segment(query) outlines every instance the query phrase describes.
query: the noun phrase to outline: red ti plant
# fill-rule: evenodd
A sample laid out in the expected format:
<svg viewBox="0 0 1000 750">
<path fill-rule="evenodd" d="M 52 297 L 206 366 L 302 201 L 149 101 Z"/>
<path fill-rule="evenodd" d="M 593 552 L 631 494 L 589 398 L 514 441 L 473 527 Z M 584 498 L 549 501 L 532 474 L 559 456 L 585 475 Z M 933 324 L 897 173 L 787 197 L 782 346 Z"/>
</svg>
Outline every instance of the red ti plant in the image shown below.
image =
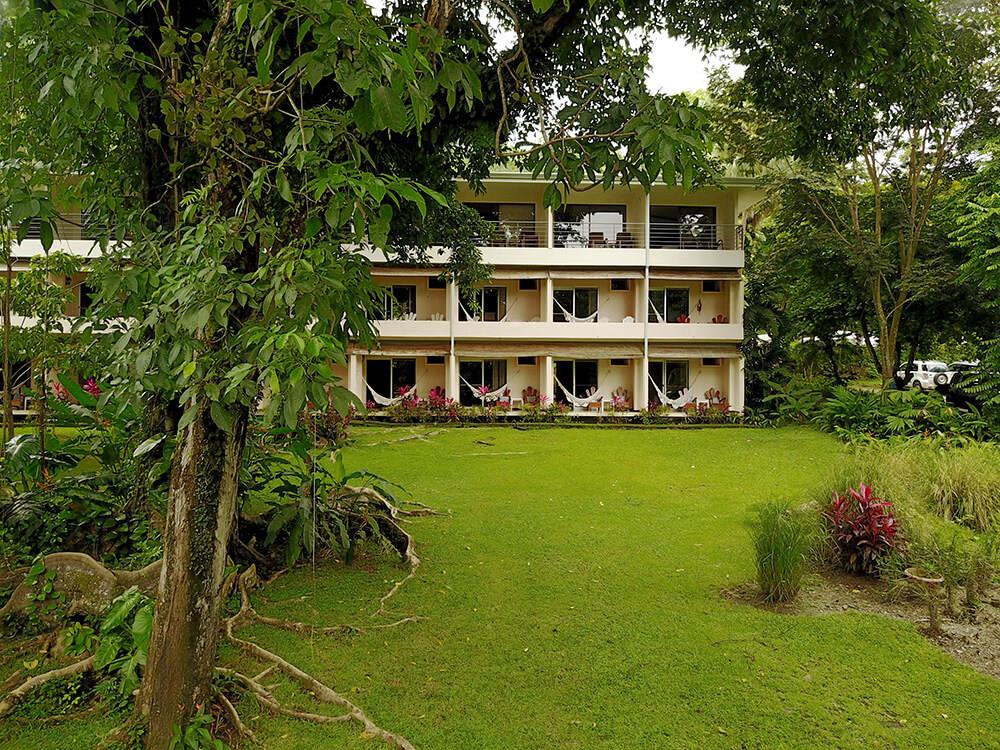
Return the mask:
<svg viewBox="0 0 1000 750">
<path fill-rule="evenodd" d="M 863 483 L 856 489 L 850 489 L 843 495 L 834 492 L 831 503 L 825 514 L 847 572 L 865 575 L 877 575 L 879 559 L 895 549 L 898 527 L 892 503 L 874 495 L 871 486 Z"/>
</svg>

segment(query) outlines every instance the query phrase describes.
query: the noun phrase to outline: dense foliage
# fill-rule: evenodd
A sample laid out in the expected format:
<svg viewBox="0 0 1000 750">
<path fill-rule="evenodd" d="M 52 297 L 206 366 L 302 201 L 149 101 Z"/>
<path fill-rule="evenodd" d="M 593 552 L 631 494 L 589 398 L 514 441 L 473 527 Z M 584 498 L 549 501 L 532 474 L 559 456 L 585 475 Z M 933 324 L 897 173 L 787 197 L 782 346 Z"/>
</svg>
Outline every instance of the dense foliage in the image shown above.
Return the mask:
<svg viewBox="0 0 1000 750">
<path fill-rule="evenodd" d="M 877 574 L 881 560 L 896 548 L 898 528 L 892 503 L 874 495 L 872 486 L 861 484 L 857 489 L 851 488 L 844 494 L 834 493 L 833 498 L 825 514 L 844 567 L 850 573 L 869 575 Z"/>
</svg>

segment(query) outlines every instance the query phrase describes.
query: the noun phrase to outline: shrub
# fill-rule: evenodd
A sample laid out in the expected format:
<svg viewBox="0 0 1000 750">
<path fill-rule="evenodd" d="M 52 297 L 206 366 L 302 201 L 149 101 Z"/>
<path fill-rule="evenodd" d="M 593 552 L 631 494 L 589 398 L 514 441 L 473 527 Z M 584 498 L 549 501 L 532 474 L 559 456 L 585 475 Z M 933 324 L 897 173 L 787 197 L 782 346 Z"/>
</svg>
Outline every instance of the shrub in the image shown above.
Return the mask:
<svg viewBox="0 0 1000 750">
<path fill-rule="evenodd" d="M 866 575 L 877 575 L 880 559 L 895 549 L 898 528 L 892 503 L 874 495 L 871 486 L 863 483 L 856 489 L 850 489 L 843 495 L 834 492 L 832 501 L 824 515 L 827 520 L 843 566 L 850 573 Z"/>
<path fill-rule="evenodd" d="M 944 518 L 961 522 L 978 531 L 984 532 L 993 529 L 1000 521 L 1000 452 L 994 446 L 979 444 L 941 452 L 937 459 L 935 477 L 931 486 L 932 499 L 937 510 Z"/>
<path fill-rule="evenodd" d="M 792 510 L 785 504 L 772 502 L 760 507 L 750 525 L 750 533 L 755 552 L 757 579 L 763 598 L 769 602 L 783 602 L 791 600 L 798 594 L 806 567 L 807 557 L 812 541 L 811 526 L 806 516 Z"/>
</svg>

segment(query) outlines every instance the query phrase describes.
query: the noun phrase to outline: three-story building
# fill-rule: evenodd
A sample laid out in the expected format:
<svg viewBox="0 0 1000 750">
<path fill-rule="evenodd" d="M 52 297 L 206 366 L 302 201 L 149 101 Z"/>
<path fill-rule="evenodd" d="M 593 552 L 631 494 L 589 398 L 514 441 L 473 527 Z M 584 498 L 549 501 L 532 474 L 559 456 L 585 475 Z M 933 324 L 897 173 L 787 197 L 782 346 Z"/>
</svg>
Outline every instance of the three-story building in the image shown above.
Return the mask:
<svg viewBox="0 0 1000 750">
<path fill-rule="evenodd" d="M 494 172 L 481 195 L 460 184 L 459 199 L 479 212 L 492 231 L 481 239 L 483 261 L 494 268 L 491 280 L 465 296 L 441 275 L 445 254 L 426 266 L 391 264 L 372 254 L 373 275 L 389 292 L 377 350 L 352 350 L 345 376 L 349 389 L 372 407 L 386 406 L 403 394 L 441 394 L 467 405 L 499 403 L 516 411 L 529 403 L 564 402 L 580 415 L 614 409 L 620 413 L 660 405 L 679 411 L 689 404 L 708 404 L 740 411 L 743 406 L 743 229 L 759 193 L 750 179 L 729 177 L 719 187 L 688 192 L 674 186 L 594 188 L 573 192 L 555 212 L 542 204 L 545 183 L 516 172 Z"/>
</svg>

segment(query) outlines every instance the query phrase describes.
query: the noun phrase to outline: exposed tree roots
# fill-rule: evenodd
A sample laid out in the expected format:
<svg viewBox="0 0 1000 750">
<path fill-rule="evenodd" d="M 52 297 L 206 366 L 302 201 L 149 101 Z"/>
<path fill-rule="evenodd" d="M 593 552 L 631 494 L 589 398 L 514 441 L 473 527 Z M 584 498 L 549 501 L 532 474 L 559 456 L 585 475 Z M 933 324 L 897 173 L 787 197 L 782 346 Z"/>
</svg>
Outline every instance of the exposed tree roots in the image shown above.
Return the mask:
<svg viewBox="0 0 1000 750">
<path fill-rule="evenodd" d="M 362 709 L 342 695 L 312 676 L 271 651 L 253 642 L 238 637 L 235 632 L 239 625 L 252 621 L 262 621 L 252 607 L 249 590 L 257 584 L 256 569 L 252 566 L 239 575 L 237 584 L 241 604 L 238 612 L 224 621 L 224 633 L 227 640 L 248 655 L 266 663 L 280 671 L 321 702 L 338 706 L 346 710 L 344 714 L 333 717 L 297 711 L 283 707 L 267 689 L 255 679 L 230 671 L 230 675 L 245 685 L 266 706 L 280 713 L 302 719 L 323 723 L 354 721 L 362 725 L 365 733 L 401 750 L 415 750 L 412 744 L 405 738 L 384 729 L 372 721 Z"/>
<path fill-rule="evenodd" d="M 95 657 L 91 656 L 67 666 L 56 669 L 31 677 L 9 692 L 0 702 L 0 718 L 9 714 L 26 695 L 50 681 L 65 678 L 90 671 L 93 667 Z"/>
<path fill-rule="evenodd" d="M 400 617 L 392 622 L 378 624 L 321 626 L 258 614 L 251 604 L 250 591 L 260 584 L 256 566 L 252 564 L 241 573 L 228 576 L 220 593 L 224 601 L 235 589 L 239 593 L 240 607 L 236 614 L 223 620 L 224 638 L 247 655 L 268 665 L 261 673 L 252 677 L 232 669 L 217 666 L 216 673 L 243 687 L 262 705 L 274 713 L 321 724 L 355 722 L 363 727 L 364 733 L 400 750 L 415 750 L 409 740 L 380 727 L 356 704 L 319 680 L 273 652 L 252 641 L 239 637 L 236 631 L 242 625 L 254 622 L 301 634 L 357 634 L 394 628 L 424 619 L 414 615 Z M 131 586 L 137 586 L 145 593 L 155 596 L 161 565 L 159 561 L 138 571 L 112 571 L 89 556 L 77 553 L 56 553 L 45 557 L 45 568 L 55 571 L 54 587 L 68 598 L 68 612 L 98 615 L 104 612 L 114 598 Z M 398 508 L 375 490 L 363 487 L 349 487 L 336 500 L 344 500 L 343 512 L 359 527 L 374 520 L 383 536 L 398 553 L 409 571 L 382 596 L 372 618 L 384 614 L 387 604 L 406 582 L 415 577 L 420 561 L 414 550 L 413 537 L 399 524 L 402 517 L 441 515 L 438 511 L 420 503 L 408 502 L 409 508 Z M 15 672 L 0 687 L 0 718 L 9 715 L 26 696 L 46 683 L 93 670 L 94 655 L 71 664 L 20 681 L 21 671 Z M 343 713 L 331 716 L 284 706 L 262 680 L 279 671 L 317 700 L 341 708 Z M 235 704 L 222 690 L 216 690 L 218 706 L 236 735 L 247 740 L 255 740 L 254 734 L 242 719 Z M 24 611 L 33 586 L 23 580 L 0 612 L 0 616 Z"/>
<path fill-rule="evenodd" d="M 53 581 L 54 593 L 65 595 L 68 608 L 60 614 L 84 613 L 98 615 L 105 611 L 113 599 L 132 586 L 136 586 L 146 594 L 155 596 L 159 581 L 161 561 L 157 561 L 137 571 L 121 570 L 110 570 L 88 555 L 74 552 L 60 552 L 44 556 L 45 569 L 56 573 Z M 23 613 L 32 602 L 29 598 L 33 587 L 29 581 L 23 579 L 0 610 L 0 619 L 8 614 Z"/>
</svg>

